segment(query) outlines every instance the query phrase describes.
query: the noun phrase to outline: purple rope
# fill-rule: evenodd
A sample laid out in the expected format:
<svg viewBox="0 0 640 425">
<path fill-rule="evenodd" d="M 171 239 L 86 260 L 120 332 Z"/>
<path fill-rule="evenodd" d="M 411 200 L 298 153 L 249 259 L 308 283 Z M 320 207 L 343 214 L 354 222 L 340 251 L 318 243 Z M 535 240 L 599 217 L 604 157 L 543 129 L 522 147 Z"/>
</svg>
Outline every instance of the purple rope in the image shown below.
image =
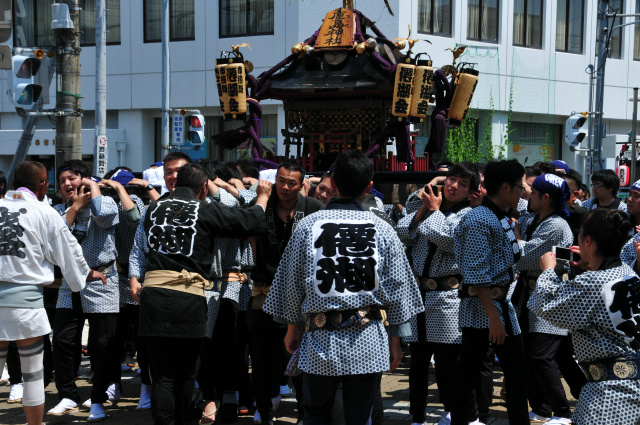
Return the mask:
<svg viewBox="0 0 640 425">
<path fill-rule="evenodd" d="M 370 21 L 371 23 L 371 27 L 370 27 L 372 30 L 378 37 L 387 39 L 387 38 L 377 27 L 374 23 Z M 359 10 L 353 9 L 352 11 L 358 15 L 362 20 L 363 18 L 368 20 Z"/>
<path fill-rule="evenodd" d="M 255 158 L 251 161 L 257 164 L 262 168 L 267 169 L 274 169 L 278 168 L 279 164 L 273 162 L 265 159 L 259 158 Z"/>
</svg>

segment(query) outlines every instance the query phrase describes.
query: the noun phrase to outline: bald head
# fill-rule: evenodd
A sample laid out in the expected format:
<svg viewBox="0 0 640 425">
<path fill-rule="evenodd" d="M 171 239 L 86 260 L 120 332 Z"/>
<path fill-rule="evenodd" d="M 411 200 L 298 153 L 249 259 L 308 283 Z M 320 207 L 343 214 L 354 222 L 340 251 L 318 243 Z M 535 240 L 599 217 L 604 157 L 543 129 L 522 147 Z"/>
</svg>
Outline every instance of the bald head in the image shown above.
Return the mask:
<svg viewBox="0 0 640 425">
<path fill-rule="evenodd" d="M 47 190 L 47 184 L 48 180 L 47 175 L 47 171 L 45 167 L 42 163 L 34 161 L 23 161 L 17 165 L 14 172 L 13 186 L 14 190 L 21 187 L 25 187 L 35 193 L 39 200 L 42 200 Z"/>
</svg>

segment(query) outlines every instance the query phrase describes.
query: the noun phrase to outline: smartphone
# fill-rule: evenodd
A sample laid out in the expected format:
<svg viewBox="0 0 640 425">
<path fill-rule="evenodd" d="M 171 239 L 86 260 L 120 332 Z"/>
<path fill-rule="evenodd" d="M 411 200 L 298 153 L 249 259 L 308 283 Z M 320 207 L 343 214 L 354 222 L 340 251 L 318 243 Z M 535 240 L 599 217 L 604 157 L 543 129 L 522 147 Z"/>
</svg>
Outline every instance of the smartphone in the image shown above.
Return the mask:
<svg viewBox="0 0 640 425">
<path fill-rule="evenodd" d="M 433 185 L 431 186 L 434 193 L 434 195 L 439 196 L 437 195 L 441 194 L 444 188 L 444 185 Z"/>
<path fill-rule="evenodd" d="M 580 255 L 570 250 L 570 248 L 566 248 L 557 246 L 552 246 L 552 253 L 559 259 L 570 261 L 579 262 L 581 258 Z"/>
</svg>

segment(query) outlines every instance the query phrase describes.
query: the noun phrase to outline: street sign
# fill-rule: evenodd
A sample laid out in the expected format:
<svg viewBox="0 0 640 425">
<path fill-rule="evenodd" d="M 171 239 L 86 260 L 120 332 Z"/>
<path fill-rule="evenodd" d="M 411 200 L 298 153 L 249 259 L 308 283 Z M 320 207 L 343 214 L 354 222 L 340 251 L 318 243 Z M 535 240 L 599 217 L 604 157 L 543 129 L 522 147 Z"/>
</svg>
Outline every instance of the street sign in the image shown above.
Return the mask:
<svg viewBox="0 0 640 425">
<path fill-rule="evenodd" d="M 96 150 L 96 154 L 94 160 L 94 174 L 98 177 L 104 177 L 107 171 L 108 154 L 107 151 L 107 139 L 106 135 L 100 135 L 97 139 Z"/>
<path fill-rule="evenodd" d="M 183 145 L 185 140 L 185 119 L 183 115 L 178 114 L 174 114 L 172 121 L 172 145 Z"/>
</svg>

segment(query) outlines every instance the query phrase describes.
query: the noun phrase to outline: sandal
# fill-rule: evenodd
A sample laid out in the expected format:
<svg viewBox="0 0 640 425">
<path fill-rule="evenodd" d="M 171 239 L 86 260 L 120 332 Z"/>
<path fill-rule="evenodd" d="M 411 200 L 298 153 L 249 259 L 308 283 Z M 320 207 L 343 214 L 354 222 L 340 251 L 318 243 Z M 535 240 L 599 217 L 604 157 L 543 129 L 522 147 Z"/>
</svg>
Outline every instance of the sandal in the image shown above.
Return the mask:
<svg viewBox="0 0 640 425">
<path fill-rule="evenodd" d="M 213 402 L 214 404 L 214 409 L 213 411 L 209 413 L 205 413 L 204 409 L 203 408 L 203 413 L 201 418 L 199 422 L 199 424 L 212 424 L 215 422 L 216 418 L 215 416 L 217 412 L 218 408 L 217 402 Z M 206 406 L 210 403 L 205 403 L 205 408 L 207 407 Z"/>
</svg>

